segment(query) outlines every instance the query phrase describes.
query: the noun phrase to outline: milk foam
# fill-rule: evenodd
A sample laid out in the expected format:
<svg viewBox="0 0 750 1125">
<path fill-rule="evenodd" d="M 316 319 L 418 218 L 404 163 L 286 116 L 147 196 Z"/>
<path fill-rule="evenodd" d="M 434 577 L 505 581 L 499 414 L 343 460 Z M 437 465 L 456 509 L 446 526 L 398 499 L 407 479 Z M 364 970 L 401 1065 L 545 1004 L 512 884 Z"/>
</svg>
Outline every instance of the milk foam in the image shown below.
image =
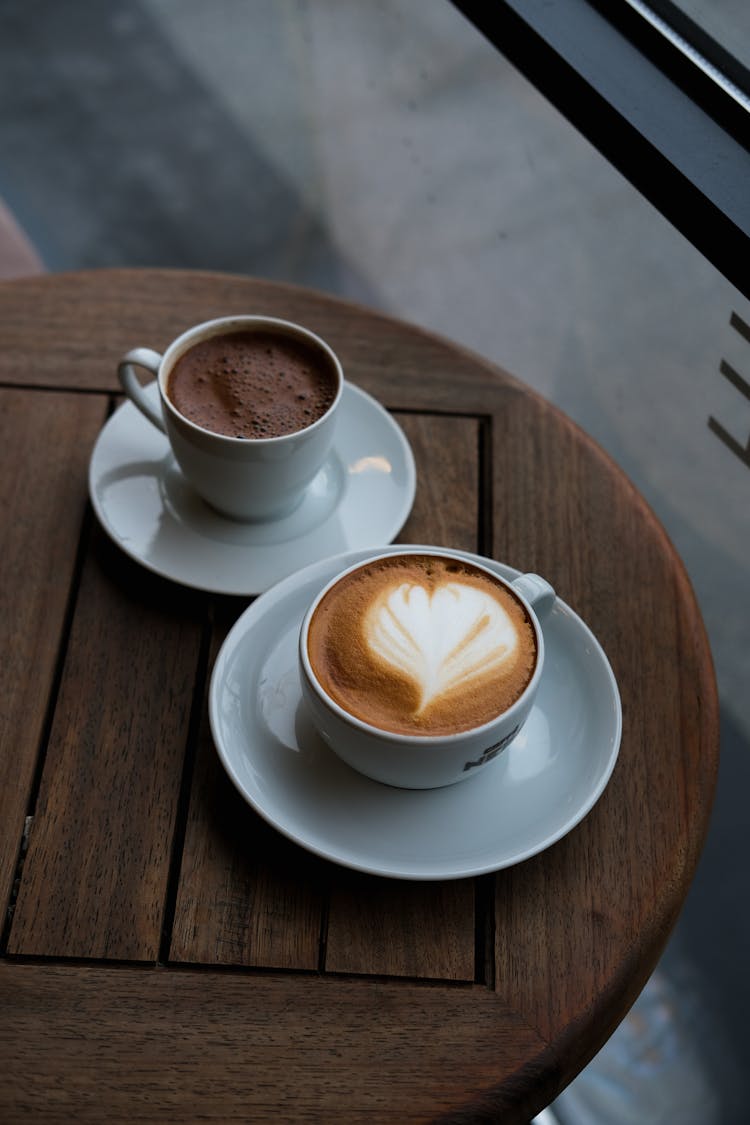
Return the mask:
<svg viewBox="0 0 750 1125">
<path fill-rule="evenodd" d="M 458 687 L 494 670 L 512 658 L 519 642 L 515 626 L 507 612 L 489 592 L 459 581 L 447 581 L 431 592 L 415 582 L 403 582 L 381 591 L 368 609 L 363 623 L 365 639 L 372 653 L 385 663 L 412 679 L 421 691 L 419 710 L 424 710 L 430 703 Z"/>
</svg>

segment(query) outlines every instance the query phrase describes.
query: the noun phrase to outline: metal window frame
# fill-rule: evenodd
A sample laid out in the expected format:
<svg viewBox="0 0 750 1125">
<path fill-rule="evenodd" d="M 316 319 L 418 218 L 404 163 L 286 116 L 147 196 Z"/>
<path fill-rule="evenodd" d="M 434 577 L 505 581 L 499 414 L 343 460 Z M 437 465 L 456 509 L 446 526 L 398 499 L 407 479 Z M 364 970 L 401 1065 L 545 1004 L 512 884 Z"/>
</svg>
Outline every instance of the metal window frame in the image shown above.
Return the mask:
<svg viewBox="0 0 750 1125">
<path fill-rule="evenodd" d="M 746 298 L 750 297 L 750 114 L 653 28 L 627 2 L 613 0 L 452 0 L 454 5 Z"/>
<path fill-rule="evenodd" d="M 672 0 L 644 0 L 657 18 L 664 21 L 677 35 L 683 39 L 713 67 L 750 98 L 750 70 L 739 58 L 731 55 L 726 47 L 712 38 L 704 28 L 686 13 Z M 621 5 L 623 0 L 616 0 Z"/>
</svg>

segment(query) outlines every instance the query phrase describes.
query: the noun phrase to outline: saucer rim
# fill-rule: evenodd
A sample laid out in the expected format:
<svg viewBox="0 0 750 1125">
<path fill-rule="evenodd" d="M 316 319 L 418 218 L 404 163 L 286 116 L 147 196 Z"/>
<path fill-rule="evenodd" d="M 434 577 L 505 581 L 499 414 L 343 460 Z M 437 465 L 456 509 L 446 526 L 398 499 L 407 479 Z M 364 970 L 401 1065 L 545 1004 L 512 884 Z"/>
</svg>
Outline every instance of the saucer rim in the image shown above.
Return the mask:
<svg viewBox="0 0 750 1125">
<path fill-rule="evenodd" d="M 343 854 L 343 847 L 333 839 L 327 848 L 310 842 L 301 831 L 276 818 L 264 807 L 260 786 L 254 795 L 247 790 L 232 763 L 230 754 L 219 735 L 218 702 L 225 665 L 232 652 L 248 632 L 248 622 L 273 598 L 277 604 L 270 611 L 278 610 L 287 595 L 306 581 L 325 584 L 327 574 L 334 575 L 350 564 L 388 552 L 426 548 L 418 544 L 394 544 L 383 547 L 354 549 L 313 563 L 282 580 L 263 594 L 241 614 L 226 636 L 217 655 L 210 680 L 208 698 L 209 722 L 213 742 L 222 765 L 236 789 L 253 811 L 283 836 L 319 858 L 361 873 L 404 881 L 450 881 L 490 874 L 516 865 L 543 852 L 568 835 L 591 812 L 608 785 L 619 757 L 622 733 L 622 704 L 616 678 L 602 645 L 588 625 L 558 596 L 555 604 L 582 634 L 594 651 L 610 685 L 614 719 L 610 739 L 609 753 L 597 782 L 558 830 L 510 858 L 486 862 L 462 868 L 457 863 L 450 869 L 438 870 L 364 862 Z M 521 571 L 478 554 L 457 549 L 452 552 L 470 561 L 486 565 L 508 580 L 521 576 Z M 422 801 L 443 790 L 408 790 L 393 788 L 401 800 Z M 380 789 L 389 788 L 362 776 L 363 783 Z M 447 789 L 459 789 L 468 782 L 460 782 Z M 257 755 L 252 760 L 254 769 L 258 769 L 259 759 Z M 320 568 L 320 577 L 308 574 Z"/>
<path fill-rule="evenodd" d="M 99 431 L 90 455 L 87 475 L 89 498 L 98 522 L 111 541 L 129 558 L 156 576 L 195 591 L 229 597 L 258 597 L 276 584 L 276 579 L 265 583 L 250 580 L 246 583 L 200 581 L 179 575 L 177 566 L 157 565 L 117 533 L 107 516 L 106 505 L 98 495 L 97 485 L 102 473 L 96 471 L 99 458 L 115 423 L 122 424 L 122 411 L 132 411 L 133 423 L 154 429 L 126 398 L 110 416 Z M 393 516 L 384 532 L 384 538 L 390 543 L 403 527 L 412 510 L 416 493 L 417 479 L 416 461 L 409 441 L 401 426 L 386 407 L 364 389 L 346 379 L 342 391 L 342 408 L 347 401 L 350 409 L 363 409 L 378 417 L 399 446 L 404 461 L 400 467 L 406 480 L 399 492 L 399 503 L 393 505 Z M 278 551 L 294 550 L 295 544 L 302 542 L 312 529 L 278 543 Z M 257 544 L 245 546 L 231 545 L 225 549 L 251 554 Z M 148 393 L 157 394 L 157 381 L 153 380 L 143 386 Z M 335 434 L 330 456 L 336 455 L 339 439 Z M 313 566 L 330 556 L 322 555 L 304 565 Z M 164 440 L 165 454 L 169 454 L 168 439 L 163 435 L 156 435 Z M 343 506 L 340 498 L 327 520 Z M 315 531 L 324 525 L 324 520 L 314 525 Z M 293 571 L 278 580 L 283 581 L 297 572 Z M 360 550 L 366 548 L 354 546 L 346 550 Z M 216 512 L 216 519 L 223 518 Z"/>
</svg>

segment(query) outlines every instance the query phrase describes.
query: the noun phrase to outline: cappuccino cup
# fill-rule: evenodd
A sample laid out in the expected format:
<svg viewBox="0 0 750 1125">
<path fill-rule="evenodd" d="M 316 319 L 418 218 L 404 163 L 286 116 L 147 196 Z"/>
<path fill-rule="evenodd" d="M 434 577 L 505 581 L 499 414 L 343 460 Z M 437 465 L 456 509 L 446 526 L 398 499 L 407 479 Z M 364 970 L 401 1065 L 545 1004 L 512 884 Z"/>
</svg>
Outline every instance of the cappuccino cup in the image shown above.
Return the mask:
<svg viewBox="0 0 750 1125">
<path fill-rule="evenodd" d="M 167 437 L 180 470 L 196 492 L 222 514 L 241 521 L 272 520 L 292 512 L 329 455 L 345 380 L 338 357 L 325 341 L 304 327 L 277 318 L 245 315 L 214 319 L 191 328 L 175 339 L 162 354 L 141 346 L 128 352 L 118 365 L 118 376 L 125 393 L 142 414 Z M 157 378 L 159 400 L 156 406 L 137 378 L 136 367 L 143 367 Z"/>
<path fill-rule="evenodd" d="M 544 639 L 540 621 L 555 602 L 554 589 L 541 577 L 529 573 L 509 582 L 484 565 L 447 550 L 429 547 L 409 547 L 361 561 L 340 573 L 321 590 L 305 614 L 299 634 L 299 664 L 303 697 L 315 729 L 341 759 L 367 777 L 394 786 L 415 789 L 448 786 L 477 774 L 517 737 L 531 710 L 544 666 Z"/>
</svg>

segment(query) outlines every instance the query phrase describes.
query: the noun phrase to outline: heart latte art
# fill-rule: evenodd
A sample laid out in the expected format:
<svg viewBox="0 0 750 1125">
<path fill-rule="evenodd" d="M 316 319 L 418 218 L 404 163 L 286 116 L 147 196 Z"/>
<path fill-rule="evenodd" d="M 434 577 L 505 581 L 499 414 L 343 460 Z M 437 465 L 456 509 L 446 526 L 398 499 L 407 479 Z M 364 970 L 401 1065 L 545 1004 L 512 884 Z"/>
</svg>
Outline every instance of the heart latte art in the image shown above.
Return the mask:
<svg viewBox="0 0 750 1125">
<path fill-rule="evenodd" d="M 368 723 L 398 733 L 444 734 L 481 725 L 507 709 L 521 694 L 532 676 L 536 658 L 535 636 L 523 606 L 502 582 L 471 564 L 445 557 L 403 554 L 375 560 L 342 577 L 321 600 L 313 616 L 308 636 L 308 651 L 315 674 L 328 694 L 348 712 Z"/>
<path fill-rule="evenodd" d="M 489 592 L 455 580 L 445 583 L 431 592 L 422 585 L 403 583 L 394 589 L 386 590 L 367 611 L 363 625 L 363 634 L 372 654 L 416 683 L 420 693 L 419 712 L 423 711 L 432 701 L 479 677 L 484 677 L 495 667 L 512 658 L 518 643 L 516 630 L 507 612 Z"/>
</svg>

